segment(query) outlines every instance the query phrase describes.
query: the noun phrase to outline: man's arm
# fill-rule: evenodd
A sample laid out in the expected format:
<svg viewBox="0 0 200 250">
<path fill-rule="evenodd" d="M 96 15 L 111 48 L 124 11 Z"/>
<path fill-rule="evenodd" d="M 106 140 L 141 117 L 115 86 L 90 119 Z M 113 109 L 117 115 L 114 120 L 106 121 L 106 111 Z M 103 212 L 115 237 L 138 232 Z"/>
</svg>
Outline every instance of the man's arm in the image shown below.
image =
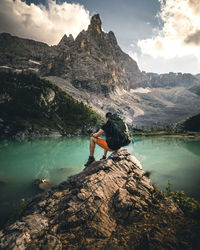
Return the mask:
<svg viewBox="0 0 200 250">
<path fill-rule="evenodd" d="M 100 129 L 97 133 L 92 134 L 92 136 L 96 138 L 100 136 L 104 133 L 104 130 Z"/>
</svg>

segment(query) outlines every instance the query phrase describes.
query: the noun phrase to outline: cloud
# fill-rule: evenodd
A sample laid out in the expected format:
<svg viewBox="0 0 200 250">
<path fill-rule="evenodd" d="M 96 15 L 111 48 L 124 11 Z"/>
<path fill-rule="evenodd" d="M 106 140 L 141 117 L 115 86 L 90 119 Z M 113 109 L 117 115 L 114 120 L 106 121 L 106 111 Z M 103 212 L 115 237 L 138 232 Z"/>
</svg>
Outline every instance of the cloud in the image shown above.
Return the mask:
<svg viewBox="0 0 200 250">
<path fill-rule="evenodd" d="M 189 4 L 192 9 L 194 12 L 194 13 L 198 15 L 199 13 L 200 15 L 200 1 L 198 0 L 189 0 Z"/>
<path fill-rule="evenodd" d="M 147 39 L 139 40 L 137 44 L 141 50 L 143 54 L 149 55 L 154 58 L 162 58 L 168 60 L 185 57 L 196 58 L 198 59 L 198 66 L 200 70 L 200 31 L 199 27 L 200 21 L 200 0 L 158 0 L 161 5 L 160 13 L 158 15 L 163 25 L 155 31 L 153 36 Z"/>
<path fill-rule="evenodd" d="M 200 30 L 198 30 L 192 34 L 188 35 L 184 41 L 185 43 L 195 45 L 200 46 Z"/>
<path fill-rule="evenodd" d="M 31 4 L 30 6 L 20 0 L 0 0 L 0 32 L 7 32 L 17 36 L 23 37 L 45 42 L 51 45 L 57 44 L 64 34 L 68 35 L 71 34 L 75 37 L 79 34 L 80 31 L 87 28 L 90 22 L 89 12 L 81 5 L 77 4 L 71 4 L 65 2 L 61 4 L 56 4 L 56 1 L 50 0 L 48 2 L 48 9 L 43 5 L 37 5 Z"/>
</svg>

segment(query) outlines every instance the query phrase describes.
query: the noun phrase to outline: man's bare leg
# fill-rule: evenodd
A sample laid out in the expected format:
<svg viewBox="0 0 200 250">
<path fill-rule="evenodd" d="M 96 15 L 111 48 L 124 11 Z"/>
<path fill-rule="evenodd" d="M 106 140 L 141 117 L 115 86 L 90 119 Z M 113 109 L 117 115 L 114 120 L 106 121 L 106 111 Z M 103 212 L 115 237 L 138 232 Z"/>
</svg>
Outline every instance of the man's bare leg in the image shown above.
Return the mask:
<svg viewBox="0 0 200 250">
<path fill-rule="evenodd" d="M 105 148 L 104 151 L 104 156 L 106 157 L 108 152 Z"/>
<path fill-rule="evenodd" d="M 95 146 L 96 142 L 96 138 L 92 136 L 90 138 L 90 143 L 89 147 L 90 151 L 90 155 L 87 162 L 83 165 L 85 166 L 88 166 L 93 162 L 95 161 L 94 154 Z"/>
<path fill-rule="evenodd" d="M 96 143 L 96 138 L 92 136 L 90 138 L 90 147 L 89 145 L 90 151 L 90 155 L 91 157 L 94 156 L 94 152 Z"/>
</svg>

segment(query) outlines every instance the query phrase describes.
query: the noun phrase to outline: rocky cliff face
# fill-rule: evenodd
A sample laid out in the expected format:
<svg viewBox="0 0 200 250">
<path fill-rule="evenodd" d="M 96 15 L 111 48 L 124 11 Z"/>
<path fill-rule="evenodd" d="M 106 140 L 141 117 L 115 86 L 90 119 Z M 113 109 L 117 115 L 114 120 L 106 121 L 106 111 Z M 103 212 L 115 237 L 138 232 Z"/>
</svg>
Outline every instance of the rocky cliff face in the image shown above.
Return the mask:
<svg viewBox="0 0 200 250">
<path fill-rule="evenodd" d="M 72 36 L 68 37 L 65 35 L 56 47 L 60 52 L 56 58 L 46 57 L 45 62 L 40 69 L 41 75 L 53 75 L 60 76 L 64 79 L 70 80 L 73 86 L 80 89 L 85 89 L 90 92 L 97 93 L 102 93 L 107 95 L 118 87 L 128 90 L 130 89 L 130 81 L 133 85 L 140 79 L 142 75 L 135 61 L 134 61 L 126 54 L 119 47 L 115 36 L 113 32 L 106 33 L 102 31 L 101 22 L 99 15 L 92 16 L 91 22 L 87 30 L 81 32 L 75 40 L 73 40 Z"/>
<path fill-rule="evenodd" d="M 71 35 L 68 38 L 65 34 L 57 46 L 49 46 L 43 43 L 31 40 L 14 37 L 6 33 L 2 33 L 0 36 L 0 45 L 1 49 L 0 53 L 1 57 L 0 62 L 0 66 L 5 68 L 8 67 L 20 70 L 39 72 L 40 76 L 46 76 L 50 75 L 59 76 L 70 81 L 75 88 L 85 89 L 90 92 L 108 94 L 113 91 L 118 87 L 126 89 L 130 89 L 130 82 L 135 83 L 140 79 L 142 75 L 135 61 L 134 61 L 119 48 L 117 41 L 113 32 L 106 33 L 102 31 L 101 22 L 99 15 L 94 15 L 92 19 L 87 31 L 82 31 L 75 40 Z"/>
<path fill-rule="evenodd" d="M 166 88 L 183 87 L 189 89 L 194 86 L 200 86 L 200 82 L 197 76 L 193 76 L 192 74 L 187 73 L 181 74 L 183 73 L 175 73 L 171 72 L 166 74 L 146 73 L 144 74 L 145 76 L 144 80 L 139 82 L 138 86 L 136 87 L 142 87 L 147 88 L 145 87 L 154 88 Z"/>
<path fill-rule="evenodd" d="M 1 249 L 115 249 L 192 249 L 194 241 L 198 246 L 197 230 L 195 222 L 193 220 L 185 218 L 181 210 L 170 199 L 165 197 L 161 192 L 156 190 L 150 183 L 150 179 L 145 176 L 138 161 L 124 149 L 118 152 L 112 153 L 108 159 L 104 161 L 99 161 L 84 169 L 81 173 L 71 177 L 66 181 L 53 188 L 46 193 L 33 199 L 19 220 L 5 227 L 0 233 L 0 245 Z"/>
<path fill-rule="evenodd" d="M 53 52 L 51 48 L 47 44 L 27 39 L 20 38 L 15 36 L 13 36 L 7 33 L 1 33 L 0 36 L 0 69 L 12 69 L 15 71 L 29 71 L 38 72 L 40 66 L 44 57 L 45 57 L 45 54 L 51 55 Z"/>
</svg>

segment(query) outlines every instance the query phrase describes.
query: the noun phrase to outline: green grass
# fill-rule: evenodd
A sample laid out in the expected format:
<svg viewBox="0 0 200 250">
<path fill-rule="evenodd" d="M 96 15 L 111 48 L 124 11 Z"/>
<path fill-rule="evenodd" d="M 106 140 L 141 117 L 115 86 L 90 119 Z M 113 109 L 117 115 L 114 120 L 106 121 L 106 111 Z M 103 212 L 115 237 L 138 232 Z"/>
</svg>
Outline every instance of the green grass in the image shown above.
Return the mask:
<svg viewBox="0 0 200 250">
<path fill-rule="evenodd" d="M 171 197 L 178 205 L 184 213 L 185 215 L 196 219 L 200 219 L 200 202 L 196 201 L 194 198 L 190 197 L 187 196 L 184 191 L 180 190 L 174 191 L 172 191 L 172 185 L 169 180 L 166 189 L 166 193 L 165 191 L 166 196 Z"/>
</svg>

